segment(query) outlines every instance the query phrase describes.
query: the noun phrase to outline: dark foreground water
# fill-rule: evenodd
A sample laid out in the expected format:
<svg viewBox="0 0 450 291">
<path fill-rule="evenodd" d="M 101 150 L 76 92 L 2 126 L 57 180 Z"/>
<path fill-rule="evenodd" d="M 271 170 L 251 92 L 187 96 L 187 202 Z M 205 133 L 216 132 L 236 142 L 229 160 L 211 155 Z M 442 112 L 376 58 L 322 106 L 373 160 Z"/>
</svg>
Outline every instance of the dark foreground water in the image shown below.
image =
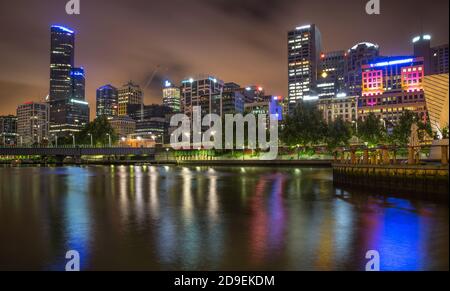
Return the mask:
<svg viewBox="0 0 450 291">
<path fill-rule="evenodd" d="M 0 167 L 0 270 L 64 270 L 66 251 L 77 250 L 81 255 L 81 265 L 83 270 L 364 270 L 367 261 L 365 257 L 367 251 L 375 250 L 380 253 L 382 270 L 449 270 L 449 209 L 448 205 L 363 194 L 346 192 L 341 197 L 341 191 L 333 187 L 331 170 L 302 168 L 197 168 L 134 166 L 99 167 L 19 168 Z"/>
</svg>

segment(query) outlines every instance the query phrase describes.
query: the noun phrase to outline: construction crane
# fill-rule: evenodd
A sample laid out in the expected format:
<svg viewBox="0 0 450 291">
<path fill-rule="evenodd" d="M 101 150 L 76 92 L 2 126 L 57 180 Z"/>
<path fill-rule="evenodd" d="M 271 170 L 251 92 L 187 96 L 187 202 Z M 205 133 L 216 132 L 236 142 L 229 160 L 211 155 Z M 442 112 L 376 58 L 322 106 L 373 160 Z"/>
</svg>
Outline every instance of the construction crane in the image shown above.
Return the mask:
<svg viewBox="0 0 450 291">
<path fill-rule="evenodd" d="M 144 93 L 152 83 L 157 74 L 160 69 L 160 65 L 157 65 L 155 69 L 150 77 L 147 81 L 147 82 L 144 88 Z M 144 119 L 144 100 L 142 100 L 141 105 L 141 123 Z"/>
</svg>

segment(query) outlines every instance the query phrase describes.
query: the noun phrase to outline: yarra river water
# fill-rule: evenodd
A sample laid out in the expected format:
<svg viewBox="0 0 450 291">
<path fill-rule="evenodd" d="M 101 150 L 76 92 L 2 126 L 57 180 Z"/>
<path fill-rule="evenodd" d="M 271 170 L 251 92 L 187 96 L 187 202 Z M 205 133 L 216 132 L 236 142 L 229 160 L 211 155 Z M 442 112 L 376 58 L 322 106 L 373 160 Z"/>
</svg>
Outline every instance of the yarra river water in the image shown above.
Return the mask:
<svg viewBox="0 0 450 291">
<path fill-rule="evenodd" d="M 337 189 L 333 186 L 331 169 L 312 168 L 194 167 L 108 166 L 71 167 L 6 167 L 0 167 L 0 270 L 65 270 L 65 253 L 71 249 L 80 252 L 82 270 L 256 270 L 364 270 L 367 262 L 365 255 L 370 250 L 379 251 L 382 270 L 449 270 L 449 204 L 397 198 Z"/>
</svg>

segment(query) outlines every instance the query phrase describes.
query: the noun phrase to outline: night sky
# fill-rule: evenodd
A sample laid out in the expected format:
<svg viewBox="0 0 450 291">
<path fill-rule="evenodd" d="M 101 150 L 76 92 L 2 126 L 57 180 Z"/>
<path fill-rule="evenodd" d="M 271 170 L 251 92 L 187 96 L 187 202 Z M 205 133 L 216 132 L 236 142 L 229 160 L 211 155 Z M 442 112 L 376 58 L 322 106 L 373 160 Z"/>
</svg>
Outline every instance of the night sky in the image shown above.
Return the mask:
<svg viewBox="0 0 450 291">
<path fill-rule="evenodd" d="M 161 66 L 157 77 L 145 93 L 146 103 L 161 103 L 161 81 L 168 78 L 176 82 L 191 75 L 210 74 L 226 81 L 233 81 L 245 86 L 251 84 L 263 85 L 268 93 L 287 96 L 287 31 L 299 25 L 314 23 L 318 25 L 322 33 L 324 49 L 328 51 L 349 48 L 361 40 L 379 43 L 383 55 L 403 55 L 412 53 L 411 38 L 422 30 L 433 36 L 432 45 L 448 43 L 449 27 L 449 0 L 414 1 L 410 0 L 381 0 L 382 10 L 380 16 L 370 16 L 365 13 L 365 0 L 149 0 L 81 0 L 81 15 L 68 16 L 65 11 L 66 0 L 0 0 L 0 114 L 15 113 L 16 106 L 22 102 L 42 99 L 48 94 L 49 74 L 50 25 L 55 24 L 65 25 L 77 31 L 75 61 L 77 66 L 83 66 L 87 72 L 87 96 L 93 114 L 95 110 L 95 91 L 99 86 L 110 83 L 118 87 L 132 79 L 143 87 L 156 67 Z"/>
</svg>

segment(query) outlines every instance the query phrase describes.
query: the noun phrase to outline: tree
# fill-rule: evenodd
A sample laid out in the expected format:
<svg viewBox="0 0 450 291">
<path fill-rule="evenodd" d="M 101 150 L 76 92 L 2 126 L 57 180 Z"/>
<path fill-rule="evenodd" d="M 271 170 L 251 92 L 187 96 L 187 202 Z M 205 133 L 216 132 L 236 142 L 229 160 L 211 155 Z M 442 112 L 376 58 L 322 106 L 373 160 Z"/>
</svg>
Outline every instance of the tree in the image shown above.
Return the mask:
<svg viewBox="0 0 450 291">
<path fill-rule="evenodd" d="M 411 137 L 411 128 L 414 123 L 416 123 L 418 127 L 419 137 L 420 140 L 423 141 L 427 135 L 432 136 L 432 131 L 431 126 L 429 122 L 424 122 L 417 113 L 409 111 L 404 111 L 402 115 L 400 116 L 399 121 L 393 130 L 392 136 L 390 138 L 390 143 L 404 147 L 408 146 L 410 135 Z"/>
<path fill-rule="evenodd" d="M 288 117 L 287 115 L 280 137 L 282 141 L 289 146 L 305 146 L 316 145 L 324 141 L 324 139 L 326 132 L 326 125 L 322 113 L 318 110 L 314 104 L 301 102 Z"/>
<path fill-rule="evenodd" d="M 351 125 L 347 122 L 346 122 L 340 117 L 334 121 L 330 122 L 327 127 L 327 133 L 325 138 L 328 148 L 332 150 L 342 146 L 348 146 L 350 140 L 352 136 L 352 132 Z"/>
<path fill-rule="evenodd" d="M 365 142 L 370 146 L 375 146 L 383 142 L 386 134 L 386 131 L 382 122 L 374 113 L 370 113 L 365 120 L 359 119 L 358 122 L 358 137 Z"/>
<path fill-rule="evenodd" d="M 91 134 L 92 136 L 93 144 L 102 146 L 103 145 L 109 145 L 109 134 L 111 137 L 111 141 L 114 145 L 118 140 L 118 136 L 115 132 L 107 118 L 103 116 L 96 119 L 85 126 L 82 131 L 78 133 L 76 138 L 78 144 L 82 144 L 89 145 L 91 144 Z"/>
</svg>

